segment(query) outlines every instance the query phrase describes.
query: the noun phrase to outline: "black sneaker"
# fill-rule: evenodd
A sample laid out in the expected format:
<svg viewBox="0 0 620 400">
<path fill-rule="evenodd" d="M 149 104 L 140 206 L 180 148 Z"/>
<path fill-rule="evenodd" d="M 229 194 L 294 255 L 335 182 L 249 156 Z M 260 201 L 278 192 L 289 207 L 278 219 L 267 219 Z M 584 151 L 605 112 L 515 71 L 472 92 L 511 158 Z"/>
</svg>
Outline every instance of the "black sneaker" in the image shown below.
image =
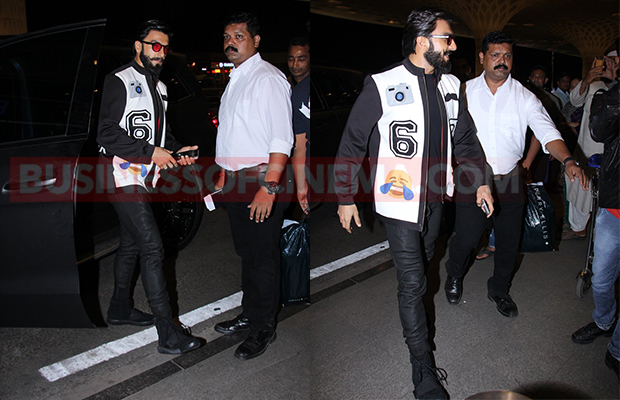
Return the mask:
<svg viewBox="0 0 620 400">
<path fill-rule="evenodd" d="M 107 312 L 107 322 L 111 325 L 125 325 L 148 326 L 153 325 L 153 315 L 141 311 L 134 308 L 134 303 L 133 299 L 120 299 L 112 297 Z"/>
<path fill-rule="evenodd" d="M 425 399 L 434 400 L 449 400 L 449 396 L 441 382 L 447 382 L 447 373 L 443 369 L 435 367 L 431 358 L 430 353 L 426 353 L 422 359 L 415 358 L 410 355 L 410 359 L 412 366 L 412 380 L 415 387 L 413 393 L 417 400 Z"/>
<path fill-rule="evenodd" d="M 164 354 L 182 354 L 197 349 L 203 345 L 206 341 L 202 339 L 191 336 L 191 332 L 189 328 L 185 326 L 180 326 L 174 322 L 171 318 L 159 318 L 154 318 L 159 338 L 158 343 L 158 352 Z"/>
<path fill-rule="evenodd" d="M 143 312 L 134 308 L 132 308 L 127 315 L 113 315 L 109 313 L 107 319 L 108 324 L 113 325 L 127 325 L 144 326 L 148 326 L 153 325 L 153 315 Z"/>
<path fill-rule="evenodd" d="M 587 344 L 592 342 L 598 337 L 603 335 L 608 337 L 612 335 L 613 331 L 613 327 L 607 330 L 600 329 L 595 322 L 592 322 L 579 329 L 572 334 L 571 338 L 574 343 L 581 344 Z"/>
<path fill-rule="evenodd" d="M 609 350 L 607 350 L 605 359 L 605 363 L 607 367 L 613 370 L 618 377 L 620 377 L 619 375 L 619 371 L 620 367 L 619 368 L 620 361 L 612 356 Z"/>
</svg>

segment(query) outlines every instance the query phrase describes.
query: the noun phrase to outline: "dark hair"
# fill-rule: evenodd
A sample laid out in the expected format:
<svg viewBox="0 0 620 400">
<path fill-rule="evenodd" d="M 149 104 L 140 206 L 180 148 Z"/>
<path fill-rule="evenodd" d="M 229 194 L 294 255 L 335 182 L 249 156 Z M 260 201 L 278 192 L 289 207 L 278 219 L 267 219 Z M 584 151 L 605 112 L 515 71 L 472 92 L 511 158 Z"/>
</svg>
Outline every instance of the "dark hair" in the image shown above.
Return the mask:
<svg viewBox="0 0 620 400">
<path fill-rule="evenodd" d="M 246 23 L 246 28 L 252 37 L 256 36 L 259 32 L 259 25 L 258 18 L 252 14 L 244 12 L 241 13 L 233 14 L 226 19 L 223 24 L 224 28 L 232 24 Z"/>
<path fill-rule="evenodd" d="M 558 71 L 560 72 L 556 75 L 556 79 L 558 82 L 561 78 L 565 77 L 569 77 L 569 79 L 573 79 L 572 78 L 571 74 L 567 71 Z"/>
<path fill-rule="evenodd" d="M 485 54 L 488 50 L 490 44 L 498 44 L 507 43 L 514 47 L 516 41 L 512 37 L 507 34 L 500 31 L 494 31 L 489 33 L 483 38 L 482 45 L 482 53 Z"/>
<path fill-rule="evenodd" d="M 172 38 L 173 34 L 172 28 L 167 24 L 157 20 L 149 20 L 140 25 L 137 29 L 135 36 L 134 36 L 136 41 L 141 41 L 145 39 L 152 30 L 158 31 L 168 35 L 169 38 Z"/>
<path fill-rule="evenodd" d="M 423 36 L 427 37 L 435 30 L 438 20 L 445 20 L 451 23 L 451 19 L 443 11 L 436 9 L 414 9 L 409 15 L 404 29 L 402 43 L 402 53 L 403 57 L 408 57 L 410 54 L 415 53 L 415 42 L 418 36 Z"/>
<path fill-rule="evenodd" d="M 541 65 L 536 65 L 530 69 L 530 75 L 536 70 L 542 70 L 544 73 L 546 78 L 547 76 L 548 78 L 548 73 L 546 69 Z"/>
<path fill-rule="evenodd" d="M 135 41 L 143 41 L 148 35 L 153 30 L 161 32 L 167 35 L 170 40 L 173 36 L 173 30 L 169 25 L 158 20 L 148 20 L 139 26 L 136 31 L 134 37 Z M 134 57 L 136 53 L 134 45 L 132 46 L 132 50 Z"/>
<path fill-rule="evenodd" d="M 302 46 L 302 47 L 306 46 L 310 47 L 310 41 L 308 37 L 306 36 L 299 36 L 292 38 L 289 43 L 289 47 L 292 46 Z"/>
</svg>

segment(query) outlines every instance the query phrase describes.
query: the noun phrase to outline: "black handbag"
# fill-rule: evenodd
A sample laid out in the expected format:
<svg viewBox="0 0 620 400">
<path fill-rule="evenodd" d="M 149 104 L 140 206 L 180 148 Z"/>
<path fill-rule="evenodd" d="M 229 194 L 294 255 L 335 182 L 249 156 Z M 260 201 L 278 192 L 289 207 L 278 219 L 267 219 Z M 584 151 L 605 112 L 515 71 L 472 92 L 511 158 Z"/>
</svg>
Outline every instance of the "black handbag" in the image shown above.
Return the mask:
<svg viewBox="0 0 620 400">
<path fill-rule="evenodd" d="M 553 251 L 555 240 L 555 213 L 552 201 L 549 195 L 544 188 L 542 183 L 532 183 L 527 185 L 527 203 L 525 213 L 525 222 L 522 236 L 521 249 L 521 253 Z"/>
<path fill-rule="evenodd" d="M 300 222 L 285 220 L 280 241 L 281 253 L 281 301 L 284 306 L 304 303 L 308 304 L 310 300 L 310 243 L 309 222 L 309 218 L 303 218 Z"/>
</svg>

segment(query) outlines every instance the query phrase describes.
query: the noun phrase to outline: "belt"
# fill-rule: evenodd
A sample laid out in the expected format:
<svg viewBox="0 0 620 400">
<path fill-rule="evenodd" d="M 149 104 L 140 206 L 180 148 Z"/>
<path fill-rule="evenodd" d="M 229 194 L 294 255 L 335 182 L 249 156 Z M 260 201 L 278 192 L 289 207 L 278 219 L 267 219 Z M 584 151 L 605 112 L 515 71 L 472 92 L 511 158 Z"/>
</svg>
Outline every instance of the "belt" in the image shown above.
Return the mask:
<svg viewBox="0 0 620 400">
<path fill-rule="evenodd" d="M 231 178 L 250 177 L 257 177 L 261 174 L 265 174 L 267 170 L 268 164 L 259 164 L 259 165 L 252 167 L 245 168 L 237 171 L 225 170 L 226 175 Z"/>
<path fill-rule="evenodd" d="M 519 165 L 517 165 L 509 172 L 505 174 L 501 174 L 493 175 L 493 180 L 500 180 L 508 176 L 514 176 L 519 174 Z"/>
</svg>

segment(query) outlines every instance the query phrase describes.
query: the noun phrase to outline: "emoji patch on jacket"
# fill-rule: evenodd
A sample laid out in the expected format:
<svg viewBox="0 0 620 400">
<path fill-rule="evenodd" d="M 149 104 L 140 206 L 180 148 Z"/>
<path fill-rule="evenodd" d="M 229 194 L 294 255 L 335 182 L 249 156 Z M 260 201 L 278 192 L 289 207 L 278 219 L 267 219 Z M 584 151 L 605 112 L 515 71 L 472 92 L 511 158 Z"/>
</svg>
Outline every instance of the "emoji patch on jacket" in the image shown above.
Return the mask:
<svg viewBox="0 0 620 400">
<path fill-rule="evenodd" d="M 143 164 L 133 164 L 129 162 L 123 162 L 118 165 L 122 168 L 121 169 L 129 171 L 131 174 L 136 175 L 141 175 L 139 176 L 144 177 L 148 174 L 148 170 L 147 167 Z"/>
<path fill-rule="evenodd" d="M 408 201 L 414 199 L 414 194 L 412 188 L 412 179 L 406 172 L 398 169 L 396 169 L 389 172 L 384 183 L 380 188 L 381 193 L 386 194 L 396 199 L 402 198 Z"/>
</svg>

